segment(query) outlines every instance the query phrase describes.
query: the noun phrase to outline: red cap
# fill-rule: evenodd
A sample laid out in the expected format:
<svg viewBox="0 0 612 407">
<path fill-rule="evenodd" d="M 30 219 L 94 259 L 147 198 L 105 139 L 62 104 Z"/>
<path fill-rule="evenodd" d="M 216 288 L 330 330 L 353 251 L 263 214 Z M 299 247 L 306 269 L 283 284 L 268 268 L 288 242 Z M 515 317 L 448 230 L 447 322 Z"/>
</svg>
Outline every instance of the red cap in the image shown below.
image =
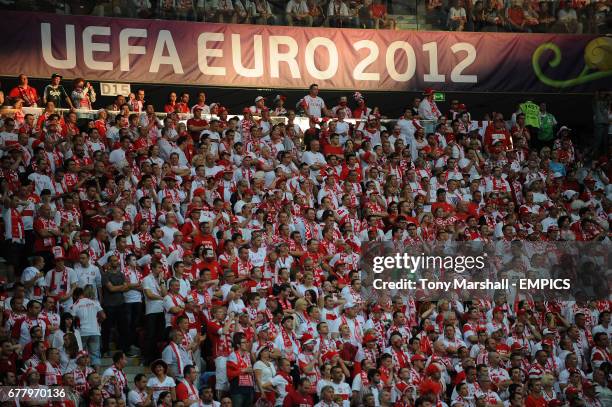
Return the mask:
<svg viewBox="0 0 612 407">
<path fill-rule="evenodd" d="M 430 87 L 426 88 L 423 92 L 423 96 L 424 95 L 428 96 L 434 93 L 434 90 L 431 88 Z"/>
<path fill-rule="evenodd" d="M 526 347 L 522 346 L 519 342 L 514 342 L 512 346 L 511 345 L 511 350 L 514 351 L 521 350 L 525 348 Z"/>
<path fill-rule="evenodd" d="M 425 370 L 426 375 L 432 375 L 436 373 L 439 373 L 440 371 L 439 367 L 435 364 L 433 363 L 429 365 Z"/>
<path fill-rule="evenodd" d="M 504 310 L 502 307 L 498 306 L 495 306 L 493 310 L 493 314 L 497 313 L 498 312 L 502 312 L 503 314 Z"/>
<path fill-rule="evenodd" d="M 366 334 L 363 339 L 363 342 L 364 344 L 369 342 L 376 341 L 376 336 L 375 336 L 371 334 Z"/>
<path fill-rule="evenodd" d="M 575 387 L 571 386 L 568 386 L 565 390 L 565 392 L 566 396 L 573 395 L 577 395 L 579 394 L 579 390 Z"/>
<path fill-rule="evenodd" d="M 416 354 L 411 357 L 411 363 L 413 363 L 417 361 L 425 361 L 426 359 L 426 357 L 420 354 Z"/>
<path fill-rule="evenodd" d="M 302 345 L 306 345 L 315 341 L 314 337 L 310 334 L 306 333 L 301 338 Z"/>
<path fill-rule="evenodd" d="M 327 361 L 331 360 L 334 356 L 338 355 L 340 353 L 337 351 L 328 351 L 323 354 L 322 359 L 323 361 Z"/>
<path fill-rule="evenodd" d="M 496 351 L 501 354 L 509 354 L 511 349 L 507 344 L 501 343 L 496 346 Z"/>
<path fill-rule="evenodd" d="M 383 310 L 383 308 L 378 304 L 377 304 L 372 307 L 372 312 L 382 312 Z"/>
<path fill-rule="evenodd" d="M 436 330 L 434 325 L 429 325 L 425 328 L 425 332 L 429 333 L 431 332 L 435 332 Z"/>
<path fill-rule="evenodd" d="M 553 346 L 553 340 L 549 339 L 545 339 L 541 341 L 542 345 Z"/>
</svg>

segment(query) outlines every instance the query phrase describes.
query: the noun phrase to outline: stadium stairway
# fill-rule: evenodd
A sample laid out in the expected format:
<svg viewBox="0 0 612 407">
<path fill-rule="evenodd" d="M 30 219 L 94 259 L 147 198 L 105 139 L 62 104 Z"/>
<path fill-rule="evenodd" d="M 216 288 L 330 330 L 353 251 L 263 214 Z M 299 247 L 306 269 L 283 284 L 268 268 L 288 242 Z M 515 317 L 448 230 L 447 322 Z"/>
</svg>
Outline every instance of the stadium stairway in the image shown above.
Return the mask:
<svg viewBox="0 0 612 407">
<path fill-rule="evenodd" d="M 134 388 L 134 379 L 137 374 L 142 373 L 148 376 L 150 372 L 149 367 L 141 366 L 141 359 L 139 355 L 135 357 L 128 357 L 128 364 L 123 370 L 126 376 L 129 388 Z M 100 359 L 99 374 L 102 375 L 107 368 L 113 365 L 112 357 L 104 357 Z"/>
</svg>

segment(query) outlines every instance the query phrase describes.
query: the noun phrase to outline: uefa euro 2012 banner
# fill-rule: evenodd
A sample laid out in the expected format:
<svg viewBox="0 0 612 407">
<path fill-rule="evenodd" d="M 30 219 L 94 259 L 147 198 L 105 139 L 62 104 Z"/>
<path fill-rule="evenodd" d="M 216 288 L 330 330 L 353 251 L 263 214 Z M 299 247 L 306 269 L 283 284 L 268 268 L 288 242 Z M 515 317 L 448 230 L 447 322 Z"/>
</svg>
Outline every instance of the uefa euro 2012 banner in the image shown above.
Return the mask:
<svg viewBox="0 0 612 407">
<path fill-rule="evenodd" d="M 474 91 L 587 92 L 612 86 L 612 38 L 583 35 L 429 32 L 288 27 L 123 19 L 3 11 L 0 27 L 0 75 L 15 75 L 24 72 L 34 77 L 48 77 L 50 72 L 59 72 L 67 78 L 81 77 L 92 80 L 244 87 L 305 88 L 315 82 L 323 88 L 340 90 L 417 91 L 430 87 L 451 91 Z"/>
</svg>

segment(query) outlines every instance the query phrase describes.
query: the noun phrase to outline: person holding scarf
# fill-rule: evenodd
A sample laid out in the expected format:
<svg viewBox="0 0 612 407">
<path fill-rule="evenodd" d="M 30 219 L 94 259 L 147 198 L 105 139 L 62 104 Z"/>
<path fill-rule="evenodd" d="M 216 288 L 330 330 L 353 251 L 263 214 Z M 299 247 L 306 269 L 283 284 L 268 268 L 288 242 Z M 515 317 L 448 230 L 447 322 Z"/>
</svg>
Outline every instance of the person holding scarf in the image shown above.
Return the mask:
<svg viewBox="0 0 612 407">
<path fill-rule="evenodd" d="M 176 388 L 176 396 L 178 401 L 182 401 L 185 407 L 188 407 L 192 405 L 201 406 L 202 404 L 196 385 L 196 381 L 198 378 L 198 369 L 192 365 L 185 365 L 183 372 L 183 379 L 178 382 Z"/>
<path fill-rule="evenodd" d="M 424 98 L 421 101 L 418 108 L 418 114 L 422 120 L 436 120 L 442 115 L 436 104 L 434 100 L 434 90 L 431 88 L 426 88 L 423 93 Z"/>
<path fill-rule="evenodd" d="M 294 318 L 292 315 L 288 315 L 282 318 L 282 327 L 274 342 L 274 346 L 281 351 L 281 355 L 286 358 L 291 362 L 295 362 L 300 350 L 299 344 L 294 332 Z"/>
<path fill-rule="evenodd" d="M 46 295 L 56 299 L 61 310 L 68 312 L 73 303 L 72 294 L 77 286 L 78 278 L 73 269 L 65 266 L 65 256 L 64 249 L 60 246 L 56 246 L 51 249 L 55 260 L 55 267 L 47 273 L 45 277 Z"/>
<path fill-rule="evenodd" d="M 254 397 L 254 383 L 255 385 L 254 371 L 251 362 L 251 358 L 249 350 L 249 343 L 246 337 L 243 333 L 236 333 L 233 339 L 233 345 L 234 351 L 227 357 L 227 375 L 230 385 L 230 390 L 233 407 L 248 407 L 253 405 Z"/>
</svg>

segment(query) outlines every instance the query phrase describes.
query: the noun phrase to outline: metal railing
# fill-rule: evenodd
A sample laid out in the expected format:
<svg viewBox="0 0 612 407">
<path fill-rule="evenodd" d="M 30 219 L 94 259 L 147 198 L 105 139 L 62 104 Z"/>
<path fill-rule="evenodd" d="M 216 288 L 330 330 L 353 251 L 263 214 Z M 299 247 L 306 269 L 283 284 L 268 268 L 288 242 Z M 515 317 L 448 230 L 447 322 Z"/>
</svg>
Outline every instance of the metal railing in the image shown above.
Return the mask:
<svg viewBox="0 0 612 407">
<path fill-rule="evenodd" d="M 76 109 L 75 111 L 79 120 L 94 120 L 98 118 L 99 110 Z M 32 114 L 37 119 L 43 113 L 44 109 L 36 107 L 24 107 L 22 110 L 23 114 Z M 297 116 L 294 122 L 303 130 L 309 129 L 309 118 Z M 0 116 L 7 117 L 14 117 L 17 110 L 6 106 L 0 109 Z M 427 132 L 433 132 L 436 123 L 431 120 L 420 120 L 421 126 L 422 124 Z M 288 118 L 281 116 L 274 116 L 270 118 L 273 123 L 286 122 Z M 193 116 L 192 114 L 178 113 L 180 122 L 185 122 Z M 383 118 L 380 121 L 385 124 L 392 125 L 398 120 L 394 119 Z M 54 113 L 64 115 L 70 112 L 70 109 L 55 109 Z M 351 124 L 355 125 L 366 120 L 346 119 L 345 121 Z M 162 120 L 168 115 L 164 112 L 155 112 L 156 116 Z M 206 114 L 201 116 L 209 121 L 212 118 L 218 119 L 218 116 Z M 107 111 L 111 117 L 117 115 L 120 111 Z M 228 114 L 228 117 L 237 117 L 242 120 L 243 115 L 233 114 Z M 473 120 L 472 124 L 477 126 L 478 122 Z M 141 111 L 140 115 L 146 114 Z"/>
<path fill-rule="evenodd" d="M 338 19 L 329 16 L 328 0 L 310 0 L 311 11 L 313 26 L 330 26 L 346 28 L 394 28 L 406 30 L 442 30 L 465 31 L 580 33 L 611 34 L 612 16 L 611 7 L 602 2 L 593 2 L 568 13 L 561 9 L 558 1 L 543 1 L 532 7 L 526 5 L 534 3 L 525 1 L 523 16 L 525 23 L 520 26 L 512 23 L 508 16 L 520 14 L 519 10 L 487 8 L 488 0 L 476 1 L 469 9 L 453 9 L 449 6 L 431 7 L 429 0 L 374 0 L 375 7 L 384 6 L 389 16 L 383 21 L 371 18 L 371 8 L 363 6 L 365 0 L 343 0 L 349 11 L 349 17 Z M 25 11 L 94 16 L 232 23 L 278 25 L 288 25 L 289 21 L 286 17 L 286 0 L 267 0 L 271 14 L 267 15 L 257 9 L 255 0 L 226 0 L 234 5 L 234 13 L 219 14 L 217 6 L 221 0 L 196 0 L 188 1 L 162 0 L 142 1 L 136 0 L 86 1 L 77 2 L 65 0 L 50 1 L 32 0 L 20 0 L 11 5 L 0 4 L 0 10 L 9 8 Z M 466 17 L 464 21 L 453 18 L 464 13 Z M 189 8 L 180 8 L 183 4 L 190 4 Z M 569 17 L 562 21 L 559 17 Z"/>
</svg>

